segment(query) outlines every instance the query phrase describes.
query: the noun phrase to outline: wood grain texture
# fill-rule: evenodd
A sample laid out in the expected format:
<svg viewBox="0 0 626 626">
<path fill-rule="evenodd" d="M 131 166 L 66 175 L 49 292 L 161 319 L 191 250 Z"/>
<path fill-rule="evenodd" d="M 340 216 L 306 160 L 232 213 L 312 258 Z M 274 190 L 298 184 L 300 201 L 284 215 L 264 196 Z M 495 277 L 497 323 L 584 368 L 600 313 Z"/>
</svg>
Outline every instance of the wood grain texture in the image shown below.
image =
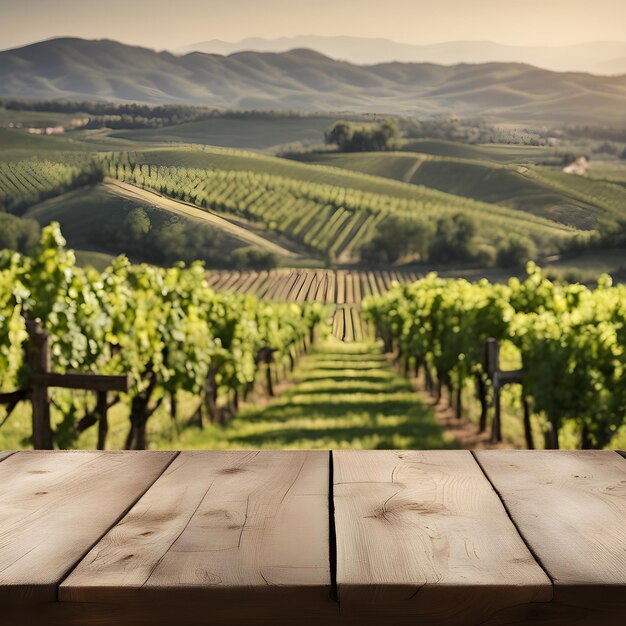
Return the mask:
<svg viewBox="0 0 626 626">
<path fill-rule="evenodd" d="M 499 493 L 519 531 L 554 583 L 554 601 L 583 606 L 596 606 L 622 613 L 626 610 L 626 463 L 615 451 L 480 451 L 475 454 L 486 474 Z"/>
<path fill-rule="evenodd" d="M 96 545 L 60 587 L 60 601 L 125 603 L 142 606 L 149 612 L 161 599 L 189 608 L 209 605 L 213 616 L 220 614 L 221 620 L 246 614 L 293 618 L 289 605 L 306 617 L 308 611 L 337 610 L 330 600 L 328 495 L 328 452 L 262 451 L 216 451 L 212 452 L 182 452 L 163 475 L 126 517 Z M 153 619 L 160 620 L 163 614 L 159 610 Z"/>
<path fill-rule="evenodd" d="M 7 450 L 5 451 L 0 451 L 0 462 L 12 455 L 16 451 Z"/>
<path fill-rule="evenodd" d="M 81 558 L 128 509 L 164 470 L 175 454 L 168 452 L 87 452 L 23 451 L 12 455 L 0 464 L 0 599 L 4 602 L 42 602 L 56 600 L 58 584 Z"/>
<path fill-rule="evenodd" d="M 370 624 L 379 623 L 383 616 L 397 624 L 414 623 L 420 618 L 429 624 L 474 624 L 485 620 L 507 607 L 551 600 L 552 584 L 529 552 L 507 515 L 497 495 L 469 451 L 339 451 L 333 453 L 335 518 L 337 539 L 337 581 L 342 618 Z"/>
</svg>

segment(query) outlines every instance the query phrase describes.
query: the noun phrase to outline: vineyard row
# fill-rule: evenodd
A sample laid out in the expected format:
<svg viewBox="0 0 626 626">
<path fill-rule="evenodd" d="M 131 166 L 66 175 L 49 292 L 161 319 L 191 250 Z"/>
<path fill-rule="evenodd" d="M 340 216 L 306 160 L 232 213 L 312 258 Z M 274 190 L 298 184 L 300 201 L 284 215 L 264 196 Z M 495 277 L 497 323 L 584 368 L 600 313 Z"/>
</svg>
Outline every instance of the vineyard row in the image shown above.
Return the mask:
<svg viewBox="0 0 626 626">
<path fill-rule="evenodd" d="M 395 271 L 304 270 L 281 269 L 261 272 L 249 271 L 212 271 L 208 273 L 208 283 L 218 291 L 229 291 L 248 294 L 260 298 L 277 301 L 308 302 L 318 302 L 327 304 L 332 310 L 329 317 L 329 324 L 332 334 L 341 341 L 350 342 L 359 342 L 371 337 L 371 330 L 368 323 L 361 318 L 361 302 L 366 297 L 384 294 L 395 284 L 403 284 L 416 281 L 419 277 L 415 272 Z"/>
</svg>

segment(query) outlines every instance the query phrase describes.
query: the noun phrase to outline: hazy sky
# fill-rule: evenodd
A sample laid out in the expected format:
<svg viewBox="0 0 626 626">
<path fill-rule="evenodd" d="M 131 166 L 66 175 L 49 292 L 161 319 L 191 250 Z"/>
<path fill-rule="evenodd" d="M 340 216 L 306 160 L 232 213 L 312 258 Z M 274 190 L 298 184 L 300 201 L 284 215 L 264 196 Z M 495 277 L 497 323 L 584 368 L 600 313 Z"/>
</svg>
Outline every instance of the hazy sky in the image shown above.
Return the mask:
<svg viewBox="0 0 626 626">
<path fill-rule="evenodd" d="M 626 0 L 219 0 L 0 0 L 0 48 L 7 48 L 55 36 L 69 35 L 90 38 L 109 38 L 160 49 L 178 47 L 214 38 L 232 41 L 251 36 L 275 37 L 304 34 L 382 37 L 410 43 L 431 43 L 454 40 L 488 40 L 521 45 L 559 45 L 601 40 L 626 41 Z"/>
</svg>

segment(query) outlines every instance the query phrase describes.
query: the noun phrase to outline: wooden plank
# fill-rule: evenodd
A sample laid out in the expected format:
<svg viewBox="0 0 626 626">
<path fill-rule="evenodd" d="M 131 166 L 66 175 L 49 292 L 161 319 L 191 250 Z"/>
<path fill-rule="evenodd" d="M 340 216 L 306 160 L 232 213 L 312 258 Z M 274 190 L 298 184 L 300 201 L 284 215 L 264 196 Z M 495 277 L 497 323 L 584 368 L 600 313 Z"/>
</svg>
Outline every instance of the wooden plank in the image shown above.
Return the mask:
<svg viewBox="0 0 626 626">
<path fill-rule="evenodd" d="M 383 618 L 397 624 L 415 624 L 419 618 L 428 624 L 475 624 L 491 618 L 506 608 L 551 600 L 551 581 L 535 561 L 511 522 L 498 497 L 469 451 L 333 451 L 335 517 L 337 545 L 337 583 L 342 617 L 363 624 L 379 624 Z"/>
<path fill-rule="evenodd" d="M 50 418 L 50 401 L 48 388 L 44 385 L 38 384 L 35 375 L 51 372 L 50 336 L 43 330 L 39 319 L 34 320 L 27 320 L 26 325 L 28 333 L 28 346 L 26 352 L 26 359 L 29 373 L 33 378 L 30 391 L 30 398 L 32 410 L 32 440 L 34 449 L 53 449 L 53 444 L 52 430 Z"/>
<path fill-rule="evenodd" d="M 0 393 L 0 404 L 10 405 L 17 402 L 28 399 L 28 392 L 24 390 L 16 390 L 16 391 Z"/>
<path fill-rule="evenodd" d="M 45 373 L 35 373 L 31 376 L 36 384 L 41 386 L 98 391 L 112 391 L 127 392 L 129 387 L 128 375 L 103 376 L 105 375 L 70 373 L 65 374 Z"/>
<path fill-rule="evenodd" d="M 553 581 L 555 601 L 577 606 L 598 607 L 618 613 L 626 611 L 626 466 L 622 458 L 613 451 L 481 451 L 476 453 L 476 458 L 501 497 L 520 533 Z"/>
<path fill-rule="evenodd" d="M 0 599 L 4 602 L 43 602 L 56 600 L 57 586 L 71 569 L 141 496 L 174 458 L 175 452 L 91 452 L 23 451 L 12 455 L 0 464 Z"/>
<path fill-rule="evenodd" d="M 61 586 L 59 596 L 61 602 L 112 603 L 126 602 L 150 610 L 153 602 L 178 602 L 178 606 L 195 607 L 205 621 L 208 609 L 214 623 L 224 623 L 231 610 L 233 619 L 255 610 L 259 621 L 290 612 L 282 602 L 314 612 L 325 608 L 336 612 L 330 597 L 328 494 L 328 451 L 213 451 L 209 452 L 182 452 L 158 481 L 118 525 L 95 546 Z"/>
<path fill-rule="evenodd" d="M 0 451 L 0 462 L 4 460 L 10 456 L 15 453 L 15 451 L 7 450 L 5 451 Z"/>
</svg>

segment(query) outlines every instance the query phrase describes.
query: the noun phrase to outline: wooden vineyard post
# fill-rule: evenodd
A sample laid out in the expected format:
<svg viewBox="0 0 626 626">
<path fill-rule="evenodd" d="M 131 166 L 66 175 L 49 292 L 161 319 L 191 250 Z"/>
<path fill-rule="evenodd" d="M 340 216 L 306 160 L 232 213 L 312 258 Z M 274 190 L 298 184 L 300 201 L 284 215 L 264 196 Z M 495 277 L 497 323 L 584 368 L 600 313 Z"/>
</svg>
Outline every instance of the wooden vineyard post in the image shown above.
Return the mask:
<svg viewBox="0 0 626 626">
<path fill-rule="evenodd" d="M 486 365 L 487 373 L 492 383 L 494 394 L 494 416 L 492 424 L 492 432 L 491 439 L 493 443 L 502 441 L 501 420 L 501 390 L 504 385 L 515 383 L 521 384 L 523 381 L 523 370 L 518 370 L 504 371 L 500 369 L 499 352 L 499 345 L 496 339 L 488 338 L 486 344 Z M 524 425 L 526 441 L 530 450 L 533 445 L 532 440 L 532 434 L 530 431 L 530 417 L 527 403 L 524 398 Z"/>
<path fill-rule="evenodd" d="M 492 431 L 491 438 L 492 442 L 498 442 L 502 441 L 501 424 L 501 413 L 500 388 L 495 379 L 497 372 L 499 372 L 499 344 L 495 338 L 488 338 L 486 344 L 486 353 L 487 373 L 493 385 L 494 395 L 494 415 L 492 423 Z"/>
<path fill-rule="evenodd" d="M 98 449 L 104 449 L 108 429 L 107 412 L 109 407 L 107 393 L 109 391 L 128 392 L 128 375 L 109 376 L 75 373 L 58 374 L 51 371 L 50 337 L 41 324 L 41 320 L 27 320 L 26 325 L 29 338 L 26 347 L 26 363 L 28 367 L 28 389 L 19 393 L 27 393 L 32 405 L 32 428 L 34 449 L 45 450 L 53 450 L 53 433 L 51 424 L 49 387 L 90 390 L 97 393 L 97 403 L 95 417 L 98 422 Z M 84 425 L 83 429 L 94 424 L 94 415 L 83 417 Z M 81 431 L 80 422 L 77 430 Z"/>
<path fill-rule="evenodd" d="M 105 450 L 106 439 L 108 431 L 108 417 L 107 419 L 108 406 L 107 391 L 99 391 L 97 394 L 97 398 L 96 413 L 98 421 L 98 431 L 97 450 Z"/>
<path fill-rule="evenodd" d="M 522 400 L 523 404 L 523 419 L 525 438 L 528 451 L 529 450 L 534 450 L 535 449 L 533 436 L 532 431 L 532 426 L 530 418 L 530 408 L 528 400 L 525 396 Z"/>
<path fill-rule="evenodd" d="M 32 405 L 32 422 L 33 448 L 48 450 L 53 449 L 52 430 L 50 422 L 50 406 L 48 386 L 37 379 L 37 375 L 49 373 L 51 368 L 50 345 L 49 335 L 42 329 L 40 320 L 28 320 L 26 325 L 29 337 L 27 347 L 27 363 L 31 379 L 30 384 L 30 397 Z"/>
<path fill-rule="evenodd" d="M 499 371 L 499 345 L 496 339 L 492 338 L 488 338 L 486 342 L 486 357 L 487 373 L 490 379 L 492 378 L 495 372 Z"/>
</svg>

